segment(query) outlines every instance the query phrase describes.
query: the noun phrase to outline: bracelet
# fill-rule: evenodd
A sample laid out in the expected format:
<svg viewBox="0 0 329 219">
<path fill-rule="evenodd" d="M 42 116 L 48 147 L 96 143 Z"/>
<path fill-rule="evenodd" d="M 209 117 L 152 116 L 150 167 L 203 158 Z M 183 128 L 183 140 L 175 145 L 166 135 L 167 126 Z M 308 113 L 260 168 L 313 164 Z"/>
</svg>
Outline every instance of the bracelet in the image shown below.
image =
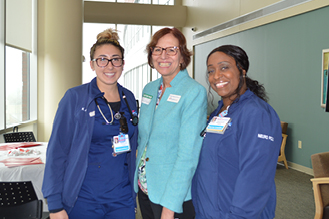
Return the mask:
<svg viewBox="0 0 329 219">
<path fill-rule="evenodd" d="M 60 209 L 49 210 L 49 213 L 56 213 L 61 211 L 65 209 L 64 208 L 60 208 Z"/>
</svg>

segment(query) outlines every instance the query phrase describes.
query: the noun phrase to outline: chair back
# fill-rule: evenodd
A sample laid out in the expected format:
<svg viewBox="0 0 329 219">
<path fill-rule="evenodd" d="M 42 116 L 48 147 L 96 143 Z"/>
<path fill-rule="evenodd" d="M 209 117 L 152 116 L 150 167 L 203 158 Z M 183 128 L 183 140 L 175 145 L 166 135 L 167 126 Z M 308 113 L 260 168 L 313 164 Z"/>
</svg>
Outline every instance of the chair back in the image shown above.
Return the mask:
<svg viewBox="0 0 329 219">
<path fill-rule="evenodd" d="M 287 137 L 288 135 L 286 134 L 287 130 L 288 123 L 286 122 L 281 121 L 282 135 L 282 140 L 280 149 L 279 153 L 278 162 L 279 162 L 283 161 L 286 168 L 287 169 L 289 168 L 288 165 L 285 154 L 285 149 Z"/>
<path fill-rule="evenodd" d="M 314 178 L 316 178 L 329 177 L 329 152 L 322 152 L 324 153 L 319 153 L 311 155 L 312 167 L 313 165 Z M 320 185 L 320 189 L 323 203 L 323 206 L 328 206 L 329 204 L 329 185 L 327 184 L 322 184 L 324 185 Z"/>
<path fill-rule="evenodd" d="M 5 143 L 14 142 L 36 142 L 36 140 L 34 136 L 33 132 L 15 132 L 11 133 L 3 134 L 4 139 Z"/>
<path fill-rule="evenodd" d="M 287 130 L 288 124 L 289 123 L 281 121 L 282 134 L 287 134 Z"/>
<path fill-rule="evenodd" d="M 31 218 L 42 219 L 42 201 L 37 198 L 36 194 L 31 181 L 25 182 L 0 182 L 0 219 L 21 218 Z"/>
</svg>

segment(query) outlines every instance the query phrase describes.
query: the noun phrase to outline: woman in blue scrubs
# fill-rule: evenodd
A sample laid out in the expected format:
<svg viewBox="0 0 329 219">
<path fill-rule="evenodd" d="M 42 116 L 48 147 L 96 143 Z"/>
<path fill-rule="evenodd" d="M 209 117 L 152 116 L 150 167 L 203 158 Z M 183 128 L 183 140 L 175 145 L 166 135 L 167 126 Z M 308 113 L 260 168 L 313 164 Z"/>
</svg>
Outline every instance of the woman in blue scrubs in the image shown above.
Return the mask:
<svg viewBox="0 0 329 219">
<path fill-rule="evenodd" d="M 204 138 L 198 166 L 192 184 L 192 198 L 196 213 L 196 219 L 273 219 L 275 215 L 276 199 L 276 192 L 274 179 L 279 151 L 282 139 L 280 121 L 278 116 L 272 107 L 266 102 L 267 98 L 264 87 L 248 76 L 249 62 L 248 57 L 244 50 L 237 46 L 229 45 L 224 45 L 213 50 L 207 57 L 207 73 L 210 86 L 221 98 L 218 107 L 210 116 L 207 127 L 202 134 Z"/>
<path fill-rule="evenodd" d="M 61 218 L 80 219 L 135 218 L 135 200 L 136 194 L 133 189 L 133 176 L 135 167 L 137 140 L 137 109 L 135 97 L 131 92 L 123 87 L 117 82 L 122 73 L 124 64 L 124 49 L 119 43 L 117 33 L 110 28 L 98 34 L 96 43 L 92 47 L 90 53 L 90 66 L 97 76 L 89 83 L 72 88 L 67 91 L 59 104 L 47 150 L 47 157 L 43 185 L 43 194 L 47 200 L 51 219 Z"/>
</svg>

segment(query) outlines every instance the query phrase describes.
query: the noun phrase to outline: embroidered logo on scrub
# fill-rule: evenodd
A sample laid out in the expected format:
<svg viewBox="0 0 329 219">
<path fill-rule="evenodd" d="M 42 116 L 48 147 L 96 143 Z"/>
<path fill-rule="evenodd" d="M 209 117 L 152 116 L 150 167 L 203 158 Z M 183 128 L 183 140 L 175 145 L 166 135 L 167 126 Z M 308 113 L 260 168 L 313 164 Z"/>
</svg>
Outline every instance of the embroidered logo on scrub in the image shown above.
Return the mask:
<svg viewBox="0 0 329 219">
<path fill-rule="evenodd" d="M 263 134 L 258 134 L 258 138 L 259 138 L 272 141 L 273 142 L 274 141 L 274 137 Z"/>
<path fill-rule="evenodd" d="M 95 111 L 91 111 L 93 112 L 89 112 L 89 116 L 91 117 L 95 116 Z"/>
</svg>

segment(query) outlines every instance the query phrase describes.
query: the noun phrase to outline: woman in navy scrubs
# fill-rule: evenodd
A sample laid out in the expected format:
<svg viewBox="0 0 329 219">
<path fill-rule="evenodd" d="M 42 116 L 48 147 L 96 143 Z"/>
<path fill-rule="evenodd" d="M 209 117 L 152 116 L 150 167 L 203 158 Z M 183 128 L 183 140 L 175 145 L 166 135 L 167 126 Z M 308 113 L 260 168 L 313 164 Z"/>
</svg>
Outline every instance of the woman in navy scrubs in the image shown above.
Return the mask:
<svg viewBox="0 0 329 219">
<path fill-rule="evenodd" d="M 97 76 L 89 83 L 72 88 L 67 91 L 59 104 L 47 150 L 47 159 L 44 177 L 43 188 L 44 197 L 47 198 L 51 219 L 60 218 L 80 219 L 135 218 L 135 199 L 136 195 L 133 189 L 133 176 L 135 167 L 137 140 L 137 109 L 135 97 L 131 92 L 123 87 L 117 82 L 122 73 L 124 64 L 124 48 L 119 44 L 117 33 L 110 28 L 97 35 L 97 41 L 90 50 L 90 66 Z"/>
<path fill-rule="evenodd" d="M 207 128 L 202 134 L 204 138 L 198 166 L 192 184 L 192 198 L 196 213 L 196 219 L 273 219 L 275 215 L 276 199 L 276 192 L 274 179 L 279 151 L 282 139 L 280 121 L 278 116 L 272 107 L 266 101 L 265 88 L 256 81 L 249 78 L 247 74 L 249 67 L 248 57 L 244 50 L 237 46 L 229 45 L 224 45 L 213 50 L 207 57 L 207 73 L 210 86 L 221 98 L 218 107 L 210 116 Z"/>
</svg>

